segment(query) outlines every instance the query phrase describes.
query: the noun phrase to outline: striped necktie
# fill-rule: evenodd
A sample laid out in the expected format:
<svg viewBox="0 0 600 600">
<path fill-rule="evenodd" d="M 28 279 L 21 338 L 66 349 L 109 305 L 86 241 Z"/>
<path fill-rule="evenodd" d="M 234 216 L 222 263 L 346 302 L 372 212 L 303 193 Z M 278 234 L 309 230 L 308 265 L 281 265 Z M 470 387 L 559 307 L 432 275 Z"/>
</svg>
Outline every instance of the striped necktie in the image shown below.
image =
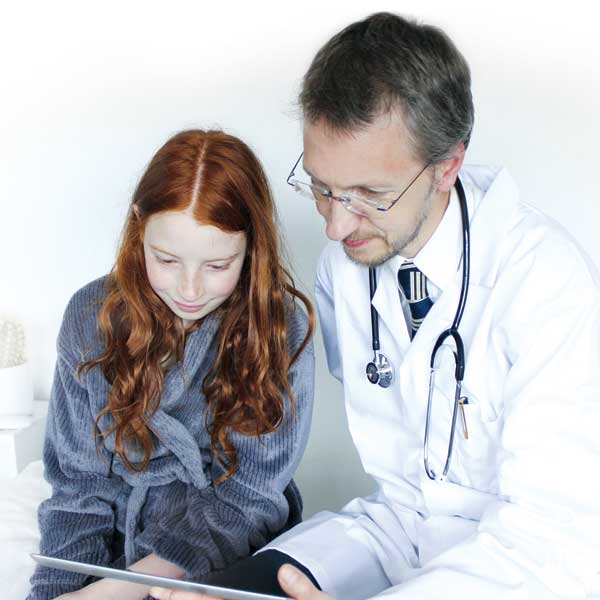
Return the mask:
<svg viewBox="0 0 600 600">
<path fill-rule="evenodd" d="M 433 303 L 429 297 L 427 289 L 427 278 L 410 260 L 402 264 L 398 272 L 398 282 L 409 304 L 411 319 L 410 335 L 412 340 L 431 307 Z"/>
</svg>

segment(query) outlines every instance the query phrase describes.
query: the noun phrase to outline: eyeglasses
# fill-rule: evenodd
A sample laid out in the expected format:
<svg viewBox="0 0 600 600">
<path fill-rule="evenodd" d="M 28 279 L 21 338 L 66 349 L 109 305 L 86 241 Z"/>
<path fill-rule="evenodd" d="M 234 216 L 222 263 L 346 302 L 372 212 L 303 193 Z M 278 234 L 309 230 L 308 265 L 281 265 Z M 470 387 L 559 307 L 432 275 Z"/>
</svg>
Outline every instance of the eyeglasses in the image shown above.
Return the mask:
<svg viewBox="0 0 600 600">
<path fill-rule="evenodd" d="M 303 156 L 302 152 L 287 178 L 287 184 L 293 187 L 297 192 L 306 197 L 325 207 L 329 206 L 332 200 L 339 201 L 349 211 L 366 217 L 376 216 L 380 213 L 389 211 L 411 187 L 425 170 L 429 167 L 431 163 L 427 163 L 402 191 L 397 196 L 395 191 L 383 192 L 374 191 L 364 194 L 350 193 L 336 196 L 328 189 L 322 185 L 302 180 L 297 177 L 295 172 Z"/>
</svg>

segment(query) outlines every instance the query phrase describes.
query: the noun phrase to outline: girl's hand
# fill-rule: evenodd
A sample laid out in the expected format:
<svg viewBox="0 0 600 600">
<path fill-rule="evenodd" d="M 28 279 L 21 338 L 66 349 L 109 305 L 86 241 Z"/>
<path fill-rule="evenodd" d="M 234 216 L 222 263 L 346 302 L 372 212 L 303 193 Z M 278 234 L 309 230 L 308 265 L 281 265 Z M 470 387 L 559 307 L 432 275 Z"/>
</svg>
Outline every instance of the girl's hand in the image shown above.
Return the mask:
<svg viewBox="0 0 600 600">
<path fill-rule="evenodd" d="M 149 586 L 107 579 L 102 579 L 76 591 L 59 596 L 54 600 L 142 600 L 148 596 Z"/>
<path fill-rule="evenodd" d="M 76 591 L 59 596 L 54 600 L 144 600 L 149 594 L 149 586 L 121 581 L 106 579 L 102 579 Z M 186 574 L 178 567 L 154 554 L 150 554 L 128 567 L 133 571 L 144 573 L 150 573 L 161 576 L 175 578 L 182 578 Z"/>
</svg>

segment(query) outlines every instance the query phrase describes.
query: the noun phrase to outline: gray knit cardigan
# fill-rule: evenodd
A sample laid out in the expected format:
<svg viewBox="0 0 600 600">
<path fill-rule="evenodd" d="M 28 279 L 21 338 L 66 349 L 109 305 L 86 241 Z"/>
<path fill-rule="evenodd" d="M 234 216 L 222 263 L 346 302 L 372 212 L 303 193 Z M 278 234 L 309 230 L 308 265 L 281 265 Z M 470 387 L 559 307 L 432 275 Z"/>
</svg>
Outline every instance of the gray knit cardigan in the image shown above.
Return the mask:
<svg viewBox="0 0 600 600">
<path fill-rule="evenodd" d="M 101 355 L 103 348 L 97 333 L 96 320 L 105 291 L 105 277 L 90 283 L 75 294 L 66 310 L 57 343 L 58 356 L 48 415 L 44 453 L 45 475 L 52 487 L 52 496 L 40 505 L 41 553 L 101 565 L 124 567 L 151 553 L 179 565 L 191 578 L 201 578 L 212 571 L 222 569 L 266 544 L 280 532 L 301 519 L 301 499 L 292 478 L 306 446 L 311 420 L 314 385 L 314 355 L 311 343 L 289 370 L 289 380 L 297 404 L 294 418 L 287 400 L 284 421 L 275 432 L 259 437 L 230 434 L 240 459 L 237 472 L 223 484 L 213 484 L 225 471 L 211 451 L 205 420 L 207 405 L 200 386 L 215 360 L 219 315 L 212 312 L 187 339 L 182 368 L 177 364 L 166 373 L 160 408 L 150 423 L 156 437 L 150 464 L 142 473 L 129 472 L 114 451 L 114 435 L 106 438 L 99 451 L 94 438 L 94 419 L 106 403 L 110 386 L 98 366 L 77 378 L 77 369 L 82 360 Z M 86 576 L 38 566 L 31 579 L 30 600 L 50 600 L 63 593 L 76 590 L 90 581 Z M 297 306 L 288 314 L 287 333 L 291 352 L 298 348 L 307 331 L 307 315 Z M 107 418 L 99 424 L 104 431 L 109 423 Z"/>
</svg>

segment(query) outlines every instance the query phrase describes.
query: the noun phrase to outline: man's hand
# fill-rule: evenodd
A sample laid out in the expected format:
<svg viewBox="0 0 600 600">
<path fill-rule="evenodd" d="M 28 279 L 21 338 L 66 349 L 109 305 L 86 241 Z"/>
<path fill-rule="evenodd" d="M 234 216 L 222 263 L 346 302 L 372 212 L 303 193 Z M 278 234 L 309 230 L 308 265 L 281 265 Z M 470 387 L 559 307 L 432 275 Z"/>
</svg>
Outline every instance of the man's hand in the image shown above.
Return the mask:
<svg viewBox="0 0 600 600">
<path fill-rule="evenodd" d="M 278 575 L 278 579 L 281 586 L 287 595 L 296 600 L 334 600 L 331 596 L 317 589 L 306 575 L 296 568 L 290 565 L 283 565 L 279 570 Z"/>
<path fill-rule="evenodd" d="M 306 576 L 301 571 L 290 565 L 283 565 L 278 572 L 278 579 L 281 586 L 285 593 L 290 597 L 296 600 L 333 600 L 332 597 L 318 590 Z M 165 589 L 163 588 L 151 588 L 150 595 L 158 600 L 218 600 L 206 595 L 189 592 Z"/>
</svg>

